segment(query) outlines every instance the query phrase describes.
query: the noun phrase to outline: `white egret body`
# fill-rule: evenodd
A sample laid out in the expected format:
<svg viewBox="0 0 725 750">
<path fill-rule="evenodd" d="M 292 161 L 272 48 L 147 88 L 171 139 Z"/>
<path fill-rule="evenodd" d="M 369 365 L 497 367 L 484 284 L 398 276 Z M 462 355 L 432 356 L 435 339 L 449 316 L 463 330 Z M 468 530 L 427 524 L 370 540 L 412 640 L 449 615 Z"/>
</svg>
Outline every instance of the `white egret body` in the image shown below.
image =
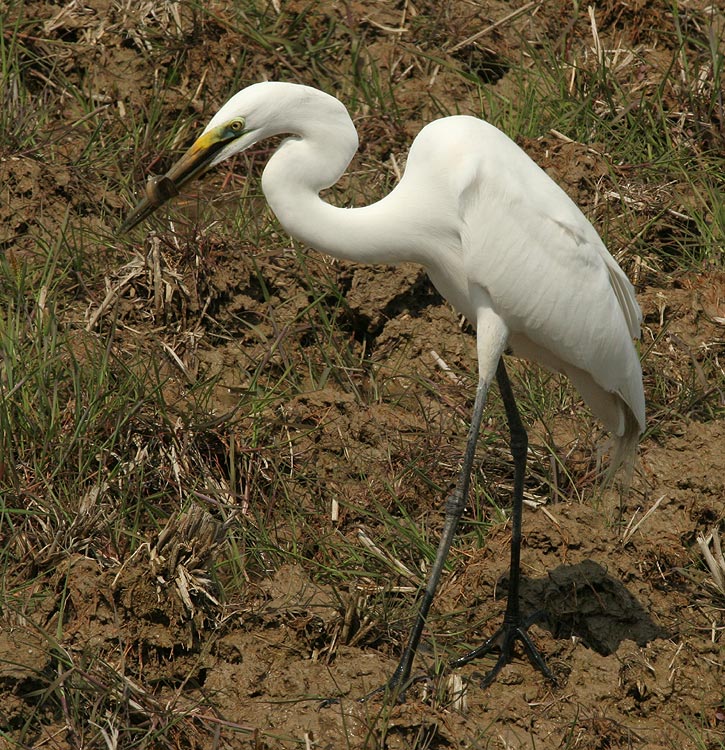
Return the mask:
<svg viewBox="0 0 725 750">
<path fill-rule="evenodd" d="M 612 470 L 631 456 L 646 422 L 641 367 L 632 338 L 638 338 L 641 315 L 632 286 L 578 207 L 512 140 L 487 122 L 467 115 L 442 118 L 424 127 L 412 144 L 403 177 L 391 193 L 371 206 L 341 209 L 320 199 L 319 192 L 337 182 L 357 150 L 358 138 L 347 110 L 337 99 L 318 90 L 297 84 L 269 82 L 250 86 L 233 96 L 216 114 L 188 152 L 161 178 L 149 183 L 147 194 L 124 222 L 122 232 L 138 224 L 182 186 L 217 163 L 269 136 L 289 134 L 269 160 L 262 177 L 263 192 L 279 221 L 290 234 L 306 244 L 336 257 L 367 263 L 422 263 L 439 292 L 476 327 L 479 381 L 467 448 L 458 484 L 446 505 L 446 523 L 434 566 L 405 653 L 389 684 L 398 691 L 404 688 L 450 544 L 464 507 L 485 397 L 492 380 L 497 375 L 511 430 L 515 470 L 512 554 L 509 598 L 503 628 L 482 647 L 453 663 L 460 664 L 499 645 L 502 655 L 485 682 L 489 682 L 511 655 L 513 641 L 520 638 L 536 666 L 554 679 L 529 639 L 518 609 L 518 575 L 522 500 L 527 438 L 520 421 L 501 356 L 507 348 L 554 371 L 566 373 L 591 409 L 615 438 Z"/>
</svg>

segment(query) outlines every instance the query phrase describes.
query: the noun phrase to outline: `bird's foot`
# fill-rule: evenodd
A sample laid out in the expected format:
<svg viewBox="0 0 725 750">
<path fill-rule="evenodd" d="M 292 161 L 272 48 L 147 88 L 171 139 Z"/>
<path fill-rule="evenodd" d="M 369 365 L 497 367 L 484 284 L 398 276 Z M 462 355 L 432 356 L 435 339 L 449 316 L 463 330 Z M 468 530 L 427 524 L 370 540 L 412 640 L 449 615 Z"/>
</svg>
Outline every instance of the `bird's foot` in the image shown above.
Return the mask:
<svg viewBox="0 0 725 750">
<path fill-rule="evenodd" d="M 481 683 L 481 687 L 488 687 L 495 679 L 503 666 L 511 662 L 514 655 L 514 645 L 517 640 L 522 643 L 531 663 L 556 687 L 557 682 L 555 677 L 528 633 L 528 627 L 540 617 L 537 615 L 523 622 L 519 621 L 505 622 L 499 630 L 479 647 L 456 659 L 452 660 L 448 663 L 449 668 L 456 668 L 467 664 L 497 649 L 499 653 L 499 657 L 493 667 L 484 677 Z"/>
</svg>

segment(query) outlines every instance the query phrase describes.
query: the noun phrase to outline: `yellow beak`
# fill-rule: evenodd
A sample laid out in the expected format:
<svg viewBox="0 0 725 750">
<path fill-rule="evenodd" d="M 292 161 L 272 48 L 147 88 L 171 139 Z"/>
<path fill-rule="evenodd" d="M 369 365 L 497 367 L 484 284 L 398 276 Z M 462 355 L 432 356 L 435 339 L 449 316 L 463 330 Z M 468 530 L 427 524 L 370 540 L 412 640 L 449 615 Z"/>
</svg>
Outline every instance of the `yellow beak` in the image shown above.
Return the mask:
<svg viewBox="0 0 725 750">
<path fill-rule="evenodd" d="M 184 185 L 202 174 L 208 168 L 220 149 L 228 143 L 230 139 L 222 127 L 210 131 L 199 137 L 179 160 L 162 176 L 153 176 L 148 179 L 144 195 L 120 226 L 119 233 L 126 233 L 147 218 L 158 208 L 170 199 L 176 196 Z"/>
</svg>

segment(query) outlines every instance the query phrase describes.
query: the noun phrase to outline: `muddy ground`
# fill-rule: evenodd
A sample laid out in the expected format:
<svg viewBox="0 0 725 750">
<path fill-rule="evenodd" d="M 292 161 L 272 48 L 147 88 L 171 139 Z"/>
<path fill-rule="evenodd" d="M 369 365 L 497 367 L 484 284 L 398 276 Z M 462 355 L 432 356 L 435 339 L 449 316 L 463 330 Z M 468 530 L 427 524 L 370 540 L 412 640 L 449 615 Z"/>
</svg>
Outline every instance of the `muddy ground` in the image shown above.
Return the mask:
<svg viewBox="0 0 725 750">
<path fill-rule="evenodd" d="M 39 237 L 51 238 L 70 225 L 89 237 L 86 253 L 107 284 L 77 285 L 63 314 L 80 339 L 108 336 L 113 311 L 118 356 L 154 352 L 152 339 L 171 346 L 189 379 L 217 378 L 207 397 L 209 420 L 206 431 L 220 486 L 230 479 L 219 447 L 235 442 L 247 472 L 224 514 L 175 514 L 165 539 L 141 519 L 143 546 L 107 546 L 93 539 L 44 551 L 32 564 L 8 570 L 4 586 L 18 604 L 5 610 L 0 639 L 0 742 L 12 747 L 32 715 L 35 748 L 101 747 L 68 725 L 69 706 L 94 680 L 104 685 L 107 726 L 123 726 L 117 747 L 130 747 L 143 734 L 145 747 L 307 748 L 716 748 L 725 746 L 724 610 L 700 561 L 696 540 L 725 517 L 725 422 L 722 417 L 725 344 L 725 274 L 715 266 L 692 269 L 660 260 L 669 235 L 652 230 L 652 206 L 623 213 L 602 188 L 615 160 L 603 144 L 571 143 L 549 132 L 521 143 L 613 237 L 622 221 L 638 222 L 648 240 L 619 256 L 636 286 L 645 317 L 642 350 L 650 420 L 632 490 L 621 512 L 616 491 L 599 492 L 593 479 L 602 434 L 572 392 L 544 424 L 530 411 L 533 473 L 526 489 L 544 505 L 526 508 L 523 601 L 528 613 L 544 609 L 549 617 L 531 629 L 560 683 L 554 688 L 521 657 L 487 690 L 477 684 L 478 664 L 461 670 L 466 697 L 455 700 L 447 677 L 413 687 L 402 706 L 354 700 L 385 682 L 396 663 L 422 578 L 420 553 L 401 544 L 394 554 L 413 570 L 412 580 L 381 566 L 378 578 L 326 576 L 320 541 L 340 534 L 355 545 L 360 527 L 375 535 L 375 509 L 405 513 L 435 536 L 443 496 L 453 481 L 475 383 L 475 339 L 416 267 L 368 268 L 308 255 L 303 266 L 283 232 L 271 244 L 264 204 L 242 175 L 258 175 L 264 151 L 209 180 L 206 197 L 224 182 L 232 200 L 244 194 L 251 220 L 241 238 L 201 216 L 198 236 L 193 205 L 178 243 L 160 233 L 169 291 L 165 303 L 154 298 L 143 259 L 153 248 L 143 233 L 93 246 L 95 233 L 110 238 L 145 174 L 159 171 L 236 87 L 264 78 L 295 79 L 349 94 L 350 50 L 357 42 L 385 75 L 413 66 L 396 86 L 397 118 L 359 101 L 355 114 L 363 146 L 334 200 L 355 202 L 383 193 L 395 179 L 391 154 L 402 164 L 409 140 L 440 106 L 478 114 L 477 85 L 516 91 L 509 77 L 523 40 L 552 40 L 591 49 L 587 13 L 553 1 L 499 25 L 480 42 L 450 53 L 450 38 L 461 40 L 511 13 L 509 3 L 284 3 L 268 9 L 266 32 L 283 40 L 267 49 L 248 29 L 243 7 L 212 3 L 206 13 L 185 5 L 91 1 L 82 4 L 24 3 L 22 34 L 55 64 L 30 71 L 40 92 L 57 75 L 89 92 L 108 115 L 108 138 L 119 138 L 125 119 L 155 119 L 169 136 L 122 144 L 114 175 L 84 156 L 83 113 L 72 98 L 64 100 L 46 158 L 20 151 L 2 154 L 2 234 L 5 251 L 31 255 Z M 443 583 L 417 666 L 418 674 L 482 641 L 502 617 L 510 528 L 499 520 L 474 543 L 469 524 Z M 599 32 L 607 45 L 635 51 L 641 63 L 633 75 L 656 79 L 673 44 L 671 10 L 666 3 L 608 3 L 598 9 Z M 211 573 L 229 538 L 266 521 L 270 529 L 256 534 L 295 554 L 250 554 L 244 591 L 221 599 L 225 571 Z M 477 478 L 505 509 L 510 482 L 503 422 L 490 419 Z M 271 384 L 290 366 L 318 372 L 327 358 L 336 371 L 322 382 L 300 376 L 300 390 L 252 414 L 238 410 L 242 393 Z M 301 312 L 309 303 L 309 277 L 321 278 L 343 338 L 321 342 Z M 305 531 L 274 527 L 274 496 L 284 474 L 285 491 L 305 517 Z M 169 358 L 164 389 L 171 413 L 182 414 L 189 402 L 186 385 Z M 407 24 L 422 50 L 447 64 L 425 67 L 393 30 Z M 330 50 L 323 69 L 308 68 L 304 52 L 326 37 Z M 66 704 L 39 699 L 53 672 L 67 687 Z M 129 445 L 129 477 L 148 437 L 139 432 L 138 446 Z M 269 440 L 257 451 L 249 442 L 262 421 Z M 58 649 L 76 664 L 72 676 L 60 675 Z M 657 503 L 656 510 L 631 534 L 623 529 Z M 539 384 L 533 369 L 514 364 L 516 376 Z M 664 197 L 678 214 L 687 213 L 687 195 L 678 201 Z M 706 3 L 688 3 L 693 19 L 704 18 Z M 415 466 L 425 466 L 439 487 L 422 479 Z M 320 708 L 321 697 L 342 696 L 339 704 Z M 431 350 L 461 377 L 448 377 Z M 477 505 L 470 524 L 492 512 Z M 101 307 L 109 289 L 117 291 L 108 310 Z M 181 461 L 175 476 L 199 469 Z M 225 218 L 226 205 L 217 201 L 214 217 Z M 113 492 L 98 501 L 107 512 Z M 554 480 L 552 454 L 562 463 Z"/>
</svg>

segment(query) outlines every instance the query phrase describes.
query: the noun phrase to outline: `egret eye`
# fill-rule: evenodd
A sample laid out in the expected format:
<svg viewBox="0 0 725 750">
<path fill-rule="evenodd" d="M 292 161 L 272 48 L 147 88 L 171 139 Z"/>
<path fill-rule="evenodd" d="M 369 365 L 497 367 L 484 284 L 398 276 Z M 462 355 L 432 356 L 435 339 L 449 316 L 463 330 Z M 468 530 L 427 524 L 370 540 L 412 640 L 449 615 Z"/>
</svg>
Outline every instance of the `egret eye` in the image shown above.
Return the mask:
<svg viewBox="0 0 725 750">
<path fill-rule="evenodd" d="M 245 122 L 244 118 L 240 118 L 233 120 L 229 123 L 228 127 L 232 134 L 238 135 L 242 133 L 245 126 Z"/>
</svg>

